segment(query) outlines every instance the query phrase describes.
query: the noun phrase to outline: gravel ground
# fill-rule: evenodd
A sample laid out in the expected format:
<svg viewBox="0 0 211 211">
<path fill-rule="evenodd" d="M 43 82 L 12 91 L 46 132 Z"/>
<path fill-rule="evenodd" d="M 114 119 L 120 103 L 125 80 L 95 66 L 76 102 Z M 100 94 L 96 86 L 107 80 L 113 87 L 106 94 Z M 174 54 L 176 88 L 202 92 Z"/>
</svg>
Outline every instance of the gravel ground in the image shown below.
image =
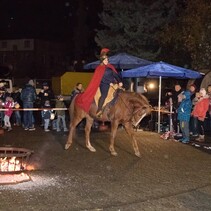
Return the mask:
<svg viewBox="0 0 211 211">
<path fill-rule="evenodd" d="M 117 157 L 111 156 L 108 151 L 109 139 L 109 132 L 92 132 L 91 136 L 93 145 L 97 150 L 95 153 L 88 151 L 85 147 L 83 131 L 77 131 L 74 142 L 70 149 L 65 151 L 64 146 L 68 135 L 64 133 L 57 133 L 53 131 L 46 133 L 40 128 L 35 131 L 25 131 L 21 128 L 14 128 L 12 132 L 7 132 L 4 136 L 0 136 L 0 146 L 23 147 L 35 151 L 31 157 L 31 163 L 36 169 L 27 173 L 31 176 L 31 181 L 17 184 L 0 186 L 0 210 L 34 210 L 38 211 L 51 210 L 68 210 L 72 211 L 87 210 L 99 211 L 100 210 L 112 211 L 155 210 L 211 210 L 211 158 L 210 154 L 197 148 L 190 145 L 186 145 L 172 141 L 160 139 L 159 134 L 151 132 L 136 132 L 142 158 L 135 157 L 129 138 L 123 130 L 119 128 L 116 140 L 116 149 L 118 153 Z"/>
</svg>

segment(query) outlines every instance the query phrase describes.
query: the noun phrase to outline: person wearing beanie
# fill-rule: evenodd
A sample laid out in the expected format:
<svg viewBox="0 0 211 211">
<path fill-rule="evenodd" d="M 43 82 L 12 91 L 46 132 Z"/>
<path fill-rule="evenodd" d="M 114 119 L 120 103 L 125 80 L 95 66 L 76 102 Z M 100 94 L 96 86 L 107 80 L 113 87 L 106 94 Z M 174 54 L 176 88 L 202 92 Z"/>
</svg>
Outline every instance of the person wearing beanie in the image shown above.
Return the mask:
<svg viewBox="0 0 211 211">
<path fill-rule="evenodd" d="M 102 113 L 103 105 L 108 93 L 109 87 L 113 85 L 113 84 L 117 84 L 122 87 L 122 80 L 117 71 L 114 67 L 113 65 L 109 64 L 108 57 L 109 48 L 103 48 L 100 53 L 100 63 L 95 70 L 94 74 L 86 90 L 81 94 L 76 97 L 75 103 L 87 113 L 90 109 L 91 104 L 93 101 L 98 88 L 100 88 L 101 96 L 99 99 L 98 105 L 97 116 L 101 117 Z"/>
<path fill-rule="evenodd" d="M 209 96 L 207 94 L 205 89 L 203 88 L 201 88 L 199 92 L 199 98 L 194 107 L 192 113 L 193 117 L 197 118 L 198 120 L 198 124 L 199 136 L 196 140 L 200 142 L 204 142 L 204 122 L 206 115 L 207 110 L 208 112 L 209 104 Z"/>
</svg>

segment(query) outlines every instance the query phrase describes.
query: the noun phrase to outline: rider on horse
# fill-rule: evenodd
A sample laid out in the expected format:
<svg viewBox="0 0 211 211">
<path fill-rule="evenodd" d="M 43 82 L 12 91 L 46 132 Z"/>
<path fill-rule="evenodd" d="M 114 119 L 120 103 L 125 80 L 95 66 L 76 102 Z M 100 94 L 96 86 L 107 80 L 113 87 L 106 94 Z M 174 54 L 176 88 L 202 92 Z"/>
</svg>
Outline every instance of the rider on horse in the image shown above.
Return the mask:
<svg viewBox="0 0 211 211">
<path fill-rule="evenodd" d="M 108 93 L 109 87 L 116 83 L 120 86 L 122 86 L 121 78 L 116 70 L 113 65 L 109 64 L 108 62 L 108 58 L 107 54 L 109 51 L 109 49 L 105 48 L 104 47 L 101 51 L 100 56 L 100 65 L 96 68 L 93 76 L 85 92 L 80 95 L 76 97 L 76 104 L 85 111 L 88 112 L 93 101 L 93 100 L 98 88 L 100 88 L 101 96 L 99 99 L 98 105 L 97 116 L 101 116 L 102 112 L 102 109 L 103 105 Z"/>
</svg>

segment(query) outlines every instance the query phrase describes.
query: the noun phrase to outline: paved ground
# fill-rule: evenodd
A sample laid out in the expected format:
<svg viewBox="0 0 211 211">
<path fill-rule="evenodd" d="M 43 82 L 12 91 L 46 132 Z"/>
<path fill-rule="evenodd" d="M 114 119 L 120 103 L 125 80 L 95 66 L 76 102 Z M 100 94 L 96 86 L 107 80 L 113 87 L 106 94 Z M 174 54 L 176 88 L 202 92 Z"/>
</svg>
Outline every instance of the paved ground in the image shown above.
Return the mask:
<svg viewBox="0 0 211 211">
<path fill-rule="evenodd" d="M 30 158 L 32 163 L 37 169 L 28 173 L 33 181 L 14 185 L 4 185 L 0 186 L 0 210 L 34 210 L 38 211 L 53 210 L 72 211 L 91 210 L 96 211 L 103 210 L 110 211 L 169 210 L 194 210 L 211 210 L 211 155 L 205 151 L 202 151 L 197 147 L 186 145 L 172 141 L 162 140 L 158 134 L 151 132 L 137 132 L 137 136 L 142 157 L 143 158 L 139 158 L 134 155 L 129 138 L 123 130 L 119 129 L 116 140 L 116 149 L 118 153 L 117 157 L 111 156 L 108 151 L 109 132 L 93 132 L 91 136 L 93 145 L 98 152 L 92 153 L 86 149 L 84 143 L 84 135 L 78 130 L 74 143 L 69 150 L 65 151 L 64 146 L 67 137 L 66 134 L 53 132 L 45 133 L 39 128 L 35 131 L 25 131 L 21 128 L 14 128 L 13 132 L 8 132 L 4 136 L 0 136 L 0 146 L 9 145 L 15 147 L 23 147 L 34 150 L 34 155 Z"/>
</svg>

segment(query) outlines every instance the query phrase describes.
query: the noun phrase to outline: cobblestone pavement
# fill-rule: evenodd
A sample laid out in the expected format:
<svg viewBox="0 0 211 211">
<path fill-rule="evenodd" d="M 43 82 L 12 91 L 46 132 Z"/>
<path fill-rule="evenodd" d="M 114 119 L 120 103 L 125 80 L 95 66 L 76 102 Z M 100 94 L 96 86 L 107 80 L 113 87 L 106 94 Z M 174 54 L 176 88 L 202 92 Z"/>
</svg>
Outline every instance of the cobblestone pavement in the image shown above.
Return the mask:
<svg viewBox="0 0 211 211">
<path fill-rule="evenodd" d="M 52 131 L 47 133 L 37 127 L 36 131 L 25 131 L 21 128 L 15 128 L 10 132 L 6 132 L 4 136 L 0 136 L 0 146 L 24 147 L 33 150 L 34 152 L 31 158 L 31 164 L 35 165 L 35 170 L 28 173 L 31 177 L 31 181 L 12 185 L 0 185 L 0 210 L 8 211 L 13 210 L 32 210 L 41 211 L 50 210 L 73 211 L 90 210 L 97 211 L 101 210 L 112 211 L 173 210 L 194 210 L 206 211 L 211 210 L 211 158 L 210 154 L 195 147 L 168 140 L 161 139 L 159 134 L 151 132 L 136 132 L 138 142 L 142 157 L 140 158 L 136 157 L 133 152 L 130 139 L 123 129 L 119 129 L 116 140 L 116 149 L 118 153 L 117 157 L 111 156 L 108 151 L 109 139 L 109 132 L 92 132 L 91 137 L 93 146 L 98 150 L 95 153 L 88 151 L 85 147 L 83 131 L 77 131 L 74 142 L 70 149 L 65 151 L 64 146 L 67 138 L 67 134 Z"/>
</svg>

